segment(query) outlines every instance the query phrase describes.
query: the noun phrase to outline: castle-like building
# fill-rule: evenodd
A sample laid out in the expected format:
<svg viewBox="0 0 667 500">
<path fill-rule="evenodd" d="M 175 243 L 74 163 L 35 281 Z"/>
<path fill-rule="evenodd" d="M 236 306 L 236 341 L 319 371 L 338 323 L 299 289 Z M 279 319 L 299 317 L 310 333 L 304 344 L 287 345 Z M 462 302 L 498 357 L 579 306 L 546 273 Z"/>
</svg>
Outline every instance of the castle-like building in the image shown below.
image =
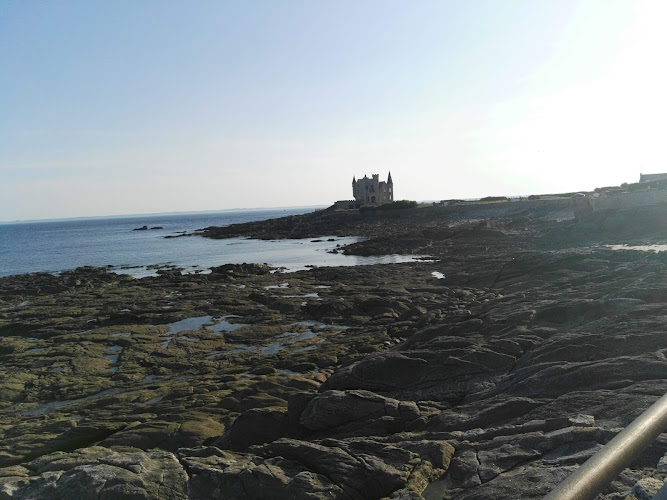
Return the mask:
<svg viewBox="0 0 667 500">
<path fill-rule="evenodd" d="M 378 205 L 393 202 L 393 183 L 390 171 L 386 182 L 379 182 L 379 174 L 374 174 L 369 179 L 365 174 L 364 178 L 357 180 L 354 176 L 352 183 L 353 194 L 355 201 L 361 205 Z"/>
<path fill-rule="evenodd" d="M 379 181 L 379 174 L 373 174 L 371 179 L 366 176 L 358 180 L 354 176 L 352 182 L 352 187 L 354 200 L 342 200 L 335 203 L 335 209 L 357 209 L 363 206 L 374 205 L 379 205 L 393 202 L 394 198 L 393 183 L 390 171 L 387 181 Z"/>
</svg>

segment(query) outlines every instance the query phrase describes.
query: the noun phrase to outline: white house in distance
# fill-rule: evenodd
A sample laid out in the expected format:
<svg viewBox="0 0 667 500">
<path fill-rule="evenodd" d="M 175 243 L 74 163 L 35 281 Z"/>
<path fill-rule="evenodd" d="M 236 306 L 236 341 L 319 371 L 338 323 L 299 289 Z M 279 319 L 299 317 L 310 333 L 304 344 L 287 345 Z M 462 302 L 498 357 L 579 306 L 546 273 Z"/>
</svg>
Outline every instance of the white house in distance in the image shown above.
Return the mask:
<svg viewBox="0 0 667 500">
<path fill-rule="evenodd" d="M 389 171 L 387 182 L 379 181 L 379 174 L 374 174 L 369 179 L 366 175 L 358 180 L 353 176 L 352 187 L 354 200 L 346 200 L 338 201 L 334 204 L 336 209 L 357 209 L 363 206 L 373 205 L 374 206 L 394 202 L 393 180 Z"/>
</svg>

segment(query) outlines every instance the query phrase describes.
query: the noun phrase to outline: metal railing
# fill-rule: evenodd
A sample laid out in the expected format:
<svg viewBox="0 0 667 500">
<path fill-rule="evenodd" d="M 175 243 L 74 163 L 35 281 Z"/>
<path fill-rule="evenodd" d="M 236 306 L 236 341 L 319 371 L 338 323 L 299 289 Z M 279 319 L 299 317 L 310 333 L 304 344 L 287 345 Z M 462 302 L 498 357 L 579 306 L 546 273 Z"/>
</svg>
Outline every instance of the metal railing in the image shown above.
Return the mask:
<svg viewBox="0 0 667 500">
<path fill-rule="evenodd" d="M 580 467 L 546 496 L 543 500 L 585 500 L 592 499 L 641 453 L 650 444 L 667 428 L 667 394 L 665 394 Z"/>
</svg>

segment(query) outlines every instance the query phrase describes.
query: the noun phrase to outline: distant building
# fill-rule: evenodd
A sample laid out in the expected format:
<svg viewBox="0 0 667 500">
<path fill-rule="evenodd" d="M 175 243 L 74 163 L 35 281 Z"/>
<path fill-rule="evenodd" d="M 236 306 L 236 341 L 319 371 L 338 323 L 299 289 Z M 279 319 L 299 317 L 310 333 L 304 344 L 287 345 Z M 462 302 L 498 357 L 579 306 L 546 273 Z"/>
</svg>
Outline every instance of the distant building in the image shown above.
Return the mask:
<svg viewBox="0 0 667 500">
<path fill-rule="evenodd" d="M 640 178 L 639 182 L 642 183 L 650 182 L 660 180 L 667 180 L 667 173 L 659 173 L 657 174 L 640 174 Z"/>
<path fill-rule="evenodd" d="M 364 178 L 357 180 L 353 176 L 352 186 L 354 199 L 360 206 L 369 205 L 377 205 L 394 202 L 393 183 L 391 173 L 389 173 L 387 181 L 379 182 L 379 174 L 374 174 L 369 179 L 365 174 Z"/>
<path fill-rule="evenodd" d="M 387 181 L 379 182 L 379 174 L 373 174 L 371 179 L 364 175 L 364 178 L 357 180 L 353 177 L 352 185 L 354 200 L 343 200 L 337 201 L 334 205 L 334 209 L 341 210 L 358 209 L 363 206 L 374 205 L 379 205 L 394 202 L 393 182 L 390 172 Z"/>
<path fill-rule="evenodd" d="M 335 210 L 351 210 L 360 208 L 360 205 L 354 200 L 340 200 L 335 202 L 334 206 Z"/>
</svg>

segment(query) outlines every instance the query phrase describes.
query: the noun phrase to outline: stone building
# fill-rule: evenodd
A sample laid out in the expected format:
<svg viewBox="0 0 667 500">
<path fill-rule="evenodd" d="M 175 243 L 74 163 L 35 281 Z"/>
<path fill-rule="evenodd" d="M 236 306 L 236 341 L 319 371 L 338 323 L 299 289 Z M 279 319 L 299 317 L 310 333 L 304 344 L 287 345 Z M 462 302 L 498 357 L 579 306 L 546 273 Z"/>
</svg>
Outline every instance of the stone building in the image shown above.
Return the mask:
<svg viewBox="0 0 667 500">
<path fill-rule="evenodd" d="M 667 180 L 667 173 L 658 173 L 656 174 L 640 174 L 640 178 L 639 182 L 642 183 L 650 182 L 658 180 Z"/>
<path fill-rule="evenodd" d="M 374 174 L 369 179 L 365 174 L 364 178 L 357 180 L 353 177 L 352 185 L 354 200 L 343 200 L 337 201 L 334 205 L 335 209 L 341 210 L 356 209 L 369 205 L 380 205 L 386 203 L 390 203 L 394 201 L 393 183 L 391 176 L 390 172 L 387 181 L 379 182 L 379 174 Z"/>
<path fill-rule="evenodd" d="M 354 176 L 352 183 L 353 195 L 356 202 L 362 206 L 367 205 L 378 205 L 393 202 L 393 182 L 390 172 L 387 181 L 379 182 L 379 174 L 374 174 L 369 179 L 365 174 L 364 178 L 357 180 Z"/>
</svg>

